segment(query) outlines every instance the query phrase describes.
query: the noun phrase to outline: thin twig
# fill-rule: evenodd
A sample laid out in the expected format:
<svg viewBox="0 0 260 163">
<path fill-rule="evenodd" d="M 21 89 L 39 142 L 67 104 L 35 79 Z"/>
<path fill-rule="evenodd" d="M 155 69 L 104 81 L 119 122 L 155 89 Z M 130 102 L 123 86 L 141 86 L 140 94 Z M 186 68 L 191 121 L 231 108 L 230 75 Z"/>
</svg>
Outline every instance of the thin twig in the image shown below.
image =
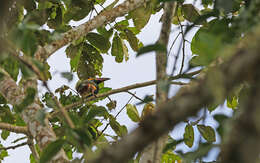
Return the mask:
<svg viewBox="0 0 260 163">
<path fill-rule="evenodd" d="M 181 31 L 182 37 L 182 50 L 183 56 L 181 64 L 181 68 L 180 69 L 179 74 L 181 74 L 184 66 L 185 54 L 185 38 L 184 34 L 183 27 L 179 19 L 178 14 L 177 15 L 178 23 L 179 23 Z"/>
<path fill-rule="evenodd" d="M 15 149 L 19 147 L 24 146 L 28 144 L 29 143 L 26 142 L 12 146 L 4 147 L 0 147 L 0 151 L 3 150 Z"/>
<path fill-rule="evenodd" d="M 127 102 L 120 110 L 116 115 L 115 118 L 119 117 L 118 116 L 123 110 L 126 106 L 128 104 L 130 104 L 128 103 L 132 100 L 133 96 L 131 96 L 131 97 Z M 105 131 L 109 125 L 109 123 L 107 123 L 103 130 L 102 130 L 97 138 L 98 139 Z"/>
<path fill-rule="evenodd" d="M 41 159 L 40 158 L 38 153 L 36 149 L 34 144 L 33 139 L 32 137 L 28 137 L 27 143 L 32 153 L 33 157 L 37 160 Z"/>
<path fill-rule="evenodd" d="M 146 103 L 144 100 L 135 95 L 136 94 L 129 91 L 125 91 L 137 99 L 144 103 Z"/>
<path fill-rule="evenodd" d="M 97 94 L 96 97 L 92 96 L 93 97 L 86 98 L 78 102 L 76 102 L 72 104 L 65 106 L 66 111 L 79 106 L 86 102 L 94 100 L 98 98 L 105 97 L 109 95 L 110 95 L 127 91 L 133 89 L 144 87 L 156 84 L 158 82 L 155 80 L 153 80 L 151 81 L 140 83 L 138 83 L 124 87 L 117 89 L 112 90 L 104 93 Z M 175 76 L 171 76 L 170 75 L 169 80 L 174 80 L 182 78 L 189 78 L 195 75 L 200 73 L 201 71 L 202 70 L 198 70 L 196 71 L 184 74 L 179 74 Z M 56 116 L 59 112 L 60 111 L 56 111 L 52 113 L 51 113 L 50 117 L 52 117 Z"/>
<path fill-rule="evenodd" d="M 167 55 L 168 56 L 169 56 L 171 51 L 173 47 L 173 46 L 177 40 L 179 36 L 181 33 L 180 31 L 174 40 L 171 46 Z"/>
</svg>

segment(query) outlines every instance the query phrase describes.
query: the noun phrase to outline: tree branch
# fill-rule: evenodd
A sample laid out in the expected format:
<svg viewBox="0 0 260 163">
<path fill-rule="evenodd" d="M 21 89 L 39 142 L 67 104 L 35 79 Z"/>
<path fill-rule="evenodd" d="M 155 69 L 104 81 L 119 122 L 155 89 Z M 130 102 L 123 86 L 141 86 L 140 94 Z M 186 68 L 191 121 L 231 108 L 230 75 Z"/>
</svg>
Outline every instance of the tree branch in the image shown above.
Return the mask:
<svg viewBox="0 0 260 163">
<path fill-rule="evenodd" d="M 43 109 L 42 108 L 37 102 L 34 102 L 22 110 L 21 115 L 22 119 L 24 120 L 27 125 L 29 134 L 36 139 L 37 142 L 41 150 L 47 146 L 51 142 L 56 140 L 56 136 L 54 132 L 48 122 L 48 121 L 47 117 L 44 121 L 44 124 L 43 124 L 37 120 L 36 116 L 39 110 Z M 6 71 L 0 68 L 0 93 L 6 98 L 8 102 L 14 106 L 17 106 L 21 104 L 26 96 L 25 95 L 23 91 L 17 86 L 15 81 L 10 77 Z M 53 161 L 57 161 L 57 160 L 65 162 L 68 160 L 66 155 L 62 149 L 56 156 Z"/>
<path fill-rule="evenodd" d="M 41 60 L 45 60 L 52 54 L 60 48 L 66 45 L 71 42 L 76 40 L 85 35 L 92 30 L 102 26 L 103 25 L 113 21 L 118 17 L 122 16 L 140 6 L 144 3 L 150 1 L 148 0 L 126 0 L 126 1 L 114 8 L 109 10 L 105 10 L 95 17 L 89 21 L 77 27 L 72 29 L 61 35 L 61 37 L 50 44 L 46 45 L 47 46 L 41 47 L 39 46 L 36 53 L 35 54 L 36 59 Z"/>
<path fill-rule="evenodd" d="M 95 98 L 94 96 L 87 98 L 83 99 L 82 101 L 76 102 L 72 104 L 66 106 L 65 108 L 66 110 L 70 110 L 71 109 L 79 106 L 86 102 L 94 100 L 98 98 L 105 97 L 114 94 L 128 91 L 129 90 L 144 87 L 156 84 L 157 83 L 156 80 L 154 80 L 150 81 L 141 83 L 138 83 L 124 87 L 116 89 L 103 93 L 97 94 Z M 174 80 L 184 78 L 190 78 L 195 75 L 199 74 L 201 71 L 202 70 L 198 70 L 196 71 L 184 74 L 180 74 L 178 75 L 169 77 L 169 80 Z M 59 112 L 60 111 L 54 111 L 56 112 L 51 113 L 50 117 L 52 117 L 56 116 Z M 172 84 L 180 84 L 179 82 L 175 82 Z"/>
<path fill-rule="evenodd" d="M 162 103 L 166 101 L 167 101 L 169 88 L 169 82 L 168 77 L 166 72 L 167 62 L 167 52 L 156 52 L 156 78 L 157 82 L 156 87 L 156 105 L 158 106 Z M 159 38 L 157 42 L 162 45 L 166 46 L 167 49 L 170 34 L 173 15 L 175 13 L 176 5 L 177 7 L 177 2 L 167 2 L 165 3 L 164 4 L 164 13 L 162 19 L 162 26 Z M 154 163 L 159 163 L 161 162 L 161 158 L 162 152 L 164 145 L 167 141 L 169 135 L 165 135 L 155 142 L 151 144 L 144 150 L 141 158 L 140 163 L 145 163 L 149 162 Z"/>
<path fill-rule="evenodd" d="M 3 150 L 15 149 L 19 147 L 24 146 L 28 144 L 29 143 L 26 142 L 12 146 L 4 147 L 0 147 L 0 151 Z"/>
<path fill-rule="evenodd" d="M 142 150 L 147 145 L 172 129 L 175 125 L 184 120 L 188 117 L 196 114 L 201 108 L 218 100 L 224 100 L 230 91 L 243 82 L 246 81 L 252 80 L 252 74 L 256 74 L 260 67 L 260 57 L 259 53 L 260 49 L 259 45 L 260 39 L 260 25 L 256 30 L 249 35 L 244 37 L 238 46 L 234 46 L 224 50 L 222 53 L 228 60 L 218 66 L 208 69 L 207 73 L 203 73 L 198 77 L 196 81 L 191 82 L 191 84 L 180 89 L 176 96 L 171 99 L 166 103 L 160 106 L 156 113 L 149 116 L 140 124 L 140 126 L 131 133 L 120 140 L 119 142 L 103 151 L 99 157 L 92 161 L 92 163 L 118 163 L 125 162 L 129 159 L 134 156 L 135 153 Z M 212 91 L 212 78 L 217 76 L 222 78 L 222 82 L 214 82 L 214 88 Z M 221 95 L 216 96 L 214 89 L 221 89 Z"/>
<path fill-rule="evenodd" d="M 245 88 L 248 95 L 240 97 L 239 109 L 235 113 L 233 120 L 233 122 L 226 124 L 225 127 L 230 129 L 229 132 L 224 132 L 225 138 L 221 147 L 221 163 L 233 163 L 258 162 L 259 160 L 260 146 L 260 142 L 259 138 L 260 134 L 260 125 L 259 121 L 260 113 L 259 109 L 260 101 L 259 102 L 260 94 L 260 75 L 258 70 L 258 73 L 252 74 L 251 78 L 253 79 L 250 84 L 250 87 Z M 240 136 L 233 136 L 238 135 Z"/>
<path fill-rule="evenodd" d="M 40 157 L 36 149 L 34 144 L 33 139 L 32 137 L 28 137 L 27 143 L 31 151 L 34 158 L 38 161 L 40 158 Z"/>
<path fill-rule="evenodd" d="M 0 129 L 10 131 L 16 133 L 21 133 L 27 135 L 29 134 L 27 127 L 23 126 L 16 126 L 6 123 L 0 122 Z"/>
</svg>

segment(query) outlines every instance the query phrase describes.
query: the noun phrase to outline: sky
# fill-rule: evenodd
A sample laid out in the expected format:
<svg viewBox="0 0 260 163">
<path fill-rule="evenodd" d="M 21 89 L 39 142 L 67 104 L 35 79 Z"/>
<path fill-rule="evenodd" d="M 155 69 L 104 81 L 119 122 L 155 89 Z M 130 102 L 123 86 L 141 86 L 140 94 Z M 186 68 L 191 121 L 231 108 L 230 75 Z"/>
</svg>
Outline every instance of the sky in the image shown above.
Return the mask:
<svg viewBox="0 0 260 163">
<path fill-rule="evenodd" d="M 114 57 L 106 54 L 102 54 L 104 59 L 103 72 L 103 77 L 108 77 L 112 79 L 105 82 L 105 86 L 114 89 L 137 83 L 141 83 L 155 79 L 155 53 L 148 53 L 137 58 L 136 57 L 136 53 L 131 50 L 129 52 L 129 61 L 121 63 L 116 63 Z M 68 83 L 67 80 L 61 77 L 60 72 L 70 71 L 70 60 L 66 57 L 65 50 L 65 46 L 52 55 L 48 60 L 48 62 L 51 67 L 51 73 L 53 74 L 53 78 L 48 83 L 52 91 L 64 84 L 68 85 L 74 89 L 78 78 L 75 76 L 72 82 Z M 159 20 L 162 14 L 162 12 L 152 16 L 148 24 L 137 37 L 146 45 L 155 43 L 158 39 L 161 27 Z M 28 147 L 24 146 L 13 150 L 8 150 L 9 156 L 2 162 L 6 163 L 21 162 L 29 162 L 29 156 L 30 152 Z M 117 101 L 117 108 L 113 113 L 115 114 L 124 106 L 131 96 L 126 93 L 118 93 L 109 97 Z M 155 94 L 155 86 L 147 86 L 149 87 L 139 88 L 131 91 L 132 93 L 136 93 L 136 96 L 143 98 L 147 95 Z M 136 129 L 137 124 L 130 121 L 124 110 L 117 119 L 122 124 L 126 125 L 130 133 L 135 127 Z M 185 123 L 179 123 L 170 134 L 176 139 L 181 138 L 183 135 Z M 176 47 L 169 56 L 167 70 L 169 74 L 171 72 L 180 39 L 176 43 Z M 13 140 L 23 136 L 23 135 L 12 134 L 6 141 L 0 140 L 4 146 L 9 146 Z M 179 32 L 177 26 L 173 26 L 171 32 L 169 43 L 171 44 Z M 191 57 L 190 44 L 187 43 L 185 48 L 186 52 L 185 63 L 187 63 Z M 231 115 L 232 111 L 227 109 L 224 107 L 220 107 L 211 114 L 215 114 L 224 111 L 226 115 Z M 204 161 L 211 161 L 219 151 L 216 148 Z M 180 87 L 178 86 L 172 86 L 170 90 L 169 96 L 173 96 L 177 92 Z M 208 116 L 207 117 L 206 121 L 210 125 L 217 127 L 217 123 Z M 187 39 L 190 40 L 197 30 L 195 29 L 187 34 Z M 186 146 L 182 144 L 176 148 L 185 151 L 191 150 Z M 89 19 L 85 19 L 79 22 L 74 22 L 74 26 L 82 23 Z M 110 101 L 106 99 L 98 104 L 104 105 Z M 140 101 L 134 99 L 129 103 L 134 104 Z M 139 113 L 142 111 L 142 106 L 137 106 Z M 44 92 L 43 88 L 39 86 L 39 92 Z M 113 133 L 112 129 L 108 129 L 107 133 Z M 197 128 L 194 134 L 198 134 Z M 220 142 L 219 137 L 217 137 L 217 141 Z M 200 138 L 196 137 L 195 142 Z M 195 144 L 192 149 L 196 148 Z"/>
</svg>

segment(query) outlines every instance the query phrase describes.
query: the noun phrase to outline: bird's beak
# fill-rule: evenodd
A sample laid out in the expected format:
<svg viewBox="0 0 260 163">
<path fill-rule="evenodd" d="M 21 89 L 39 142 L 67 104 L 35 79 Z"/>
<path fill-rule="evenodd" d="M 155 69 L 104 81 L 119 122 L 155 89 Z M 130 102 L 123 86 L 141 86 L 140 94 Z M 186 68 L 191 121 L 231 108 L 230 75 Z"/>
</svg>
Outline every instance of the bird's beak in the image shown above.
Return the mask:
<svg viewBox="0 0 260 163">
<path fill-rule="evenodd" d="M 100 82 L 100 83 L 111 79 L 109 78 L 96 78 L 96 80 Z"/>
</svg>

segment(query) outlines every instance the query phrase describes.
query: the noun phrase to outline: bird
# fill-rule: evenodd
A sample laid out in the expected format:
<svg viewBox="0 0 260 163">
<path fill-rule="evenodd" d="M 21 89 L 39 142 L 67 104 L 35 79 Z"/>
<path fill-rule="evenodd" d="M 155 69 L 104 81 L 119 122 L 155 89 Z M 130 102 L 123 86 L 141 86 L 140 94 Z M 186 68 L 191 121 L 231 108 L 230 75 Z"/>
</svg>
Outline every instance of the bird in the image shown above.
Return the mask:
<svg viewBox="0 0 260 163">
<path fill-rule="evenodd" d="M 86 98 L 88 97 L 95 96 L 95 98 L 97 93 L 98 95 L 99 90 L 99 84 L 105 81 L 110 80 L 110 78 L 88 78 L 90 79 L 80 80 L 78 81 L 76 85 L 76 90 L 81 96 Z"/>
</svg>

